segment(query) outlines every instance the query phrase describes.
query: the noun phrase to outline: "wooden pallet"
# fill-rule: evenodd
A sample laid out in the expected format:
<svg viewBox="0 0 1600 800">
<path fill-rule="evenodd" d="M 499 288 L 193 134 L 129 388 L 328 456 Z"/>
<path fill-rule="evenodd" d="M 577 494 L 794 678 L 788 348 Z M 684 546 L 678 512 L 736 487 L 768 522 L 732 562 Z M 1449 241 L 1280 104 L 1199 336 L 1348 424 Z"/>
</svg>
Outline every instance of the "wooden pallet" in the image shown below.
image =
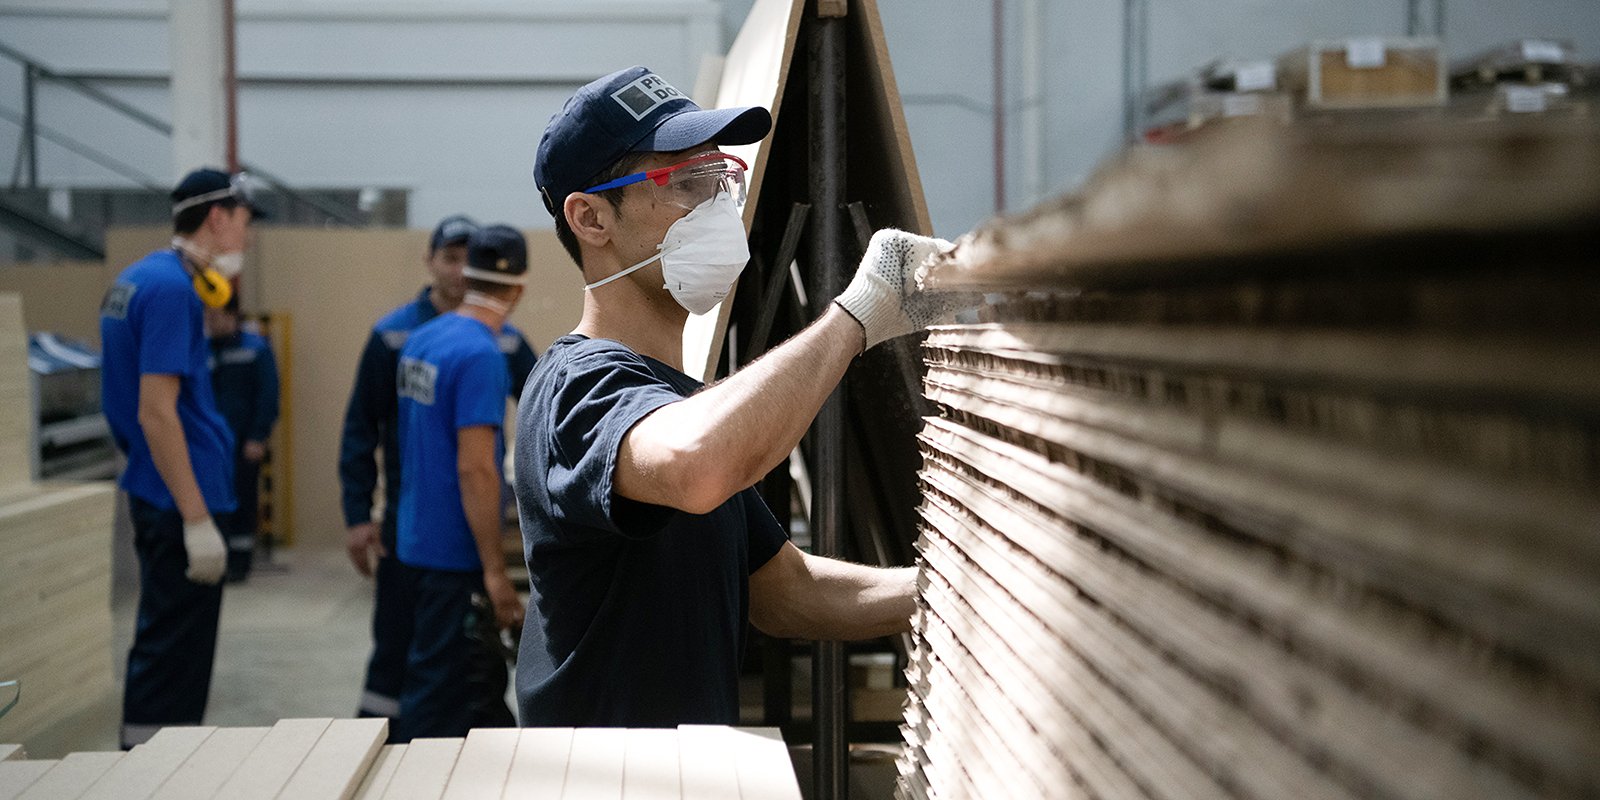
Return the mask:
<svg viewBox="0 0 1600 800">
<path fill-rule="evenodd" d="M 418 739 L 407 745 L 385 745 L 386 719 L 292 719 L 267 728 L 168 727 L 128 753 L 76 753 L 59 760 L 21 760 L 0 744 L 0 800 L 112 800 L 204 798 L 283 798 L 297 800 L 473 800 L 477 798 L 573 798 L 577 800 L 671 800 L 679 797 L 718 800 L 798 800 L 800 793 L 788 752 L 776 729 L 684 725 L 676 729 L 477 729 L 463 739 Z"/>
</svg>

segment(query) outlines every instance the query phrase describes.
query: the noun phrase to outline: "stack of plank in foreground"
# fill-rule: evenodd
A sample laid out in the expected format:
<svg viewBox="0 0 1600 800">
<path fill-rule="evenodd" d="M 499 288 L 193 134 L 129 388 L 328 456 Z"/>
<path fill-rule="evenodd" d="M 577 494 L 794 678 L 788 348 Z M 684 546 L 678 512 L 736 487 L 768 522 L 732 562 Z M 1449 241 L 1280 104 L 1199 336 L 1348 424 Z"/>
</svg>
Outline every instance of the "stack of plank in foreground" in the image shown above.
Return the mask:
<svg viewBox="0 0 1600 800">
<path fill-rule="evenodd" d="M 19 704 L 0 719 L 0 741 L 27 741 L 62 719 L 103 702 L 113 690 L 110 599 L 112 518 L 115 496 L 112 483 L 35 482 L 30 478 L 36 430 L 22 304 L 16 294 L 0 294 L 0 682 L 20 682 Z M 15 687 L 0 688 L 0 708 L 13 699 Z"/>
<path fill-rule="evenodd" d="M 799 800 L 799 790 L 788 752 L 776 730 L 685 725 L 675 729 L 478 729 L 461 738 L 417 739 L 406 745 L 385 745 L 386 719 L 286 719 L 269 728 L 171 727 L 126 753 L 75 753 L 58 760 L 25 760 L 0 744 L 0 798 L 114 800 L 201 798 L 313 800 L 383 799 L 388 800 L 475 800 L 479 798 L 538 798 L 588 800 L 711 798 L 718 800 Z"/>
<path fill-rule="evenodd" d="M 1224 130 L 1177 148 L 1137 151 L 1101 172 L 1080 195 L 983 227 L 922 273 L 926 287 L 989 292 L 981 323 L 938 328 L 926 339 L 926 394 L 938 407 L 923 431 L 921 569 L 899 794 L 903 797 L 1571 798 L 1600 796 L 1600 131 L 1594 124 L 1531 120 L 1520 124 L 1403 123 Z"/>
</svg>

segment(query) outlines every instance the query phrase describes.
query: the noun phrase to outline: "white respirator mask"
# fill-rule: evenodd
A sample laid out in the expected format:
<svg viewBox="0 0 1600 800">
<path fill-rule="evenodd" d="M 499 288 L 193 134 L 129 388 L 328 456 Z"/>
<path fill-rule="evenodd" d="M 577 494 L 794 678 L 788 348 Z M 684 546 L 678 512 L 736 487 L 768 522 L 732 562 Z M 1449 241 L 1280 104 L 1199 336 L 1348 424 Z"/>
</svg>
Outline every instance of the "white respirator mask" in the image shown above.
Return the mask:
<svg viewBox="0 0 1600 800">
<path fill-rule="evenodd" d="M 664 286 L 681 306 L 693 314 L 704 314 L 724 299 L 749 259 L 746 234 L 739 208 L 728 191 L 719 191 L 716 195 L 696 207 L 669 227 L 656 254 L 613 275 L 585 286 L 585 290 L 592 290 L 625 276 L 659 259 L 662 263 Z"/>
</svg>

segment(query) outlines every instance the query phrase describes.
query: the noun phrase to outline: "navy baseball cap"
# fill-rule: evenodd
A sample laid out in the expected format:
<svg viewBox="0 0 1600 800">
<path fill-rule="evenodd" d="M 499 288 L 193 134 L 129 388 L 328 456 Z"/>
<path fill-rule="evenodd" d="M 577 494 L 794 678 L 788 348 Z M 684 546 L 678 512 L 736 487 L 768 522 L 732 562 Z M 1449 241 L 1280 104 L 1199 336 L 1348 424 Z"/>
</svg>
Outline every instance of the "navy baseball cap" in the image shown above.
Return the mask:
<svg viewBox="0 0 1600 800">
<path fill-rule="evenodd" d="M 527 247 L 525 239 L 519 231 L 507 225 L 497 224 L 484 227 L 473 232 L 467 242 L 467 264 L 462 270 L 463 277 L 505 284 L 518 285 L 522 283 L 527 267 Z"/>
<path fill-rule="evenodd" d="M 252 219 L 260 219 L 267 216 L 255 193 L 255 187 L 245 173 L 230 174 L 216 168 L 201 168 L 188 173 L 177 185 L 170 194 L 173 204 L 172 213 L 174 217 L 187 209 L 207 204 L 230 201 L 250 208 Z"/>
<path fill-rule="evenodd" d="M 688 97 L 643 66 L 633 66 L 598 79 L 579 89 L 550 121 L 537 147 L 534 177 L 547 210 L 555 217 L 569 194 L 589 188 L 600 173 L 630 152 L 673 152 L 711 141 L 721 144 L 748 144 L 762 140 L 772 128 L 772 116 L 766 108 L 749 107 L 703 110 Z"/>
<path fill-rule="evenodd" d="M 465 244 L 473 233 L 479 230 L 478 224 L 468 217 L 463 215 L 452 215 L 441 220 L 431 234 L 429 244 L 430 253 L 435 252 L 446 246 L 452 245 Z"/>
</svg>

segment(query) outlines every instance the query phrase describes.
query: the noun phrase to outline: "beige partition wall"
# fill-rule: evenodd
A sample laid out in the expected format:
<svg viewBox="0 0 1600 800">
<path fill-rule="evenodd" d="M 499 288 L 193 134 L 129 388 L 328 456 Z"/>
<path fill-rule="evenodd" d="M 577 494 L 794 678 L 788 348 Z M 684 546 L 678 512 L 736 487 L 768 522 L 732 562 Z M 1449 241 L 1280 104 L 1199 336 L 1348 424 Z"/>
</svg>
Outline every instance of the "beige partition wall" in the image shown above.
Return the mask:
<svg viewBox="0 0 1600 800">
<path fill-rule="evenodd" d="M 258 229 L 247 263 L 242 291 L 245 310 L 288 319 L 292 329 L 292 352 L 279 358 L 291 364 L 285 379 L 292 387 L 292 407 L 285 409 L 291 448 L 293 528 L 296 543 L 313 546 L 331 545 L 342 540 L 343 530 L 336 465 L 343 417 L 359 356 L 374 321 L 386 311 L 413 298 L 428 279 L 425 267 L 427 230 L 306 229 L 265 227 Z M 512 320 L 538 352 L 575 325 L 581 312 L 582 283 L 576 268 L 549 231 L 528 232 L 531 262 L 528 289 Z M 108 274 L 165 243 L 170 234 L 163 229 L 116 229 L 107 234 Z M 98 293 L 84 301 L 98 304 Z"/>
</svg>

